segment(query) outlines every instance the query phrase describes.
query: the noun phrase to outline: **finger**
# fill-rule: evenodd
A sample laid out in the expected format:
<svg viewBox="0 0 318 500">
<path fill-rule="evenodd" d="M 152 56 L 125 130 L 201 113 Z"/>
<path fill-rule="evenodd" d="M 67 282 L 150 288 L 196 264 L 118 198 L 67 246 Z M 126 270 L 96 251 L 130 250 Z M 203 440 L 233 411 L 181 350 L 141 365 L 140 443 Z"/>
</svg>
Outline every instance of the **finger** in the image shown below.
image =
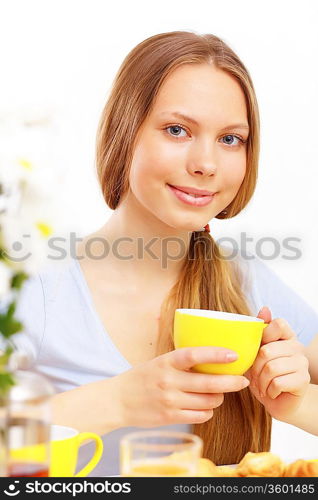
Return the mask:
<svg viewBox="0 0 318 500">
<path fill-rule="evenodd" d="M 204 374 L 189 372 L 183 372 L 176 380 L 177 385 L 180 390 L 185 392 L 200 393 L 227 393 L 240 391 L 249 385 L 249 381 L 246 377 L 237 375 L 220 375 Z"/>
<path fill-rule="evenodd" d="M 263 306 L 265 307 L 262 307 L 257 316 L 257 318 L 263 319 L 265 323 L 270 323 L 272 320 L 272 315 L 270 310 L 267 306 Z"/>
<path fill-rule="evenodd" d="M 178 417 L 174 420 L 179 423 L 192 424 L 196 424 L 203 423 L 209 420 L 213 417 L 213 410 L 193 410 L 183 409 L 178 412 L 177 416 Z"/>
<path fill-rule="evenodd" d="M 258 379 L 259 375 L 263 368 L 266 363 L 276 358 L 293 356 L 295 354 L 303 352 L 303 345 L 299 342 L 292 339 L 291 340 L 281 341 L 277 341 L 269 343 L 264 345 L 260 348 L 256 359 L 248 374 L 249 378 L 254 379 Z"/>
<path fill-rule="evenodd" d="M 178 399 L 178 407 L 183 409 L 202 410 L 210 410 L 220 406 L 223 402 L 224 398 L 224 394 L 208 394 L 182 393 L 180 391 L 180 399 Z"/>
<path fill-rule="evenodd" d="M 297 372 L 303 368 L 304 364 L 301 356 L 293 356 L 289 357 L 277 358 L 266 363 L 263 368 L 256 382 L 261 398 L 265 396 L 268 388 L 272 381 L 277 377 Z"/>
<path fill-rule="evenodd" d="M 277 318 L 272 321 L 268 326 L 264 328 L 262 338 L 262 345 L 275 341 L 282 340 L 287 340 L 292 338 L 296 338 L 296 334 L 295 334 L 286 320 L 282 318 Z"/>
<path fill-rule="evenodd" d="M 290 373 L 273 379 L 268 387 L 267 391 L 267 395 L 272 399 L 277 398 L 280 394 L 285 393 L 289 393 L 293 395 L 297 396 L 301 395 L 309 383 L 309 379 L 307 373 L 298 374 L 300 373 Z"/>
<path fill-rule="evenodd" d="M 232 350 L 220 347 L 206 346 L 202 346 L 198 347 L 190 347 L 180 348 L 168 353 L 168 355 L 172 357 L 172 365 L 179 370 L 187 370 L 198 364 L 205 363 L 229 363 L 235 361 L 238 357 L 236 353 Z"/>
</svg>

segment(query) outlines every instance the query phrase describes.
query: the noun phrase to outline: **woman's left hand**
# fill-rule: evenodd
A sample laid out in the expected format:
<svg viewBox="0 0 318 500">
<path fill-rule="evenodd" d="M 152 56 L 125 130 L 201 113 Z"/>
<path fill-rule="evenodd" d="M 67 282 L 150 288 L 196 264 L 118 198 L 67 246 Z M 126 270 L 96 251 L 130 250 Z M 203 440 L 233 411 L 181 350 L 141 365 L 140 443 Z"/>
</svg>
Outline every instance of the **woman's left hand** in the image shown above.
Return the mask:
<svg viewBox="0 0 318 500">
<path fill-rule="evenodd" d="M 310 381 L 310 376 L 308 370 L 308 361 L 304 354 L 304 345 L 297 341 L 296 335 L 286 321 L 280 318 L 272 320 L 270 311 L 267 307 L 263 307 L 257 317 L 263 319 L 268 325 L 264 330 L 260 349 L 252 367 L 248 371 L 245 375 L 250 381 L 250 389 L 253 394 L 264 406 L 271 416 L 279 420 L 286 421 L 298 408 L 301 403 L 306 392 Z"/>
</svg>

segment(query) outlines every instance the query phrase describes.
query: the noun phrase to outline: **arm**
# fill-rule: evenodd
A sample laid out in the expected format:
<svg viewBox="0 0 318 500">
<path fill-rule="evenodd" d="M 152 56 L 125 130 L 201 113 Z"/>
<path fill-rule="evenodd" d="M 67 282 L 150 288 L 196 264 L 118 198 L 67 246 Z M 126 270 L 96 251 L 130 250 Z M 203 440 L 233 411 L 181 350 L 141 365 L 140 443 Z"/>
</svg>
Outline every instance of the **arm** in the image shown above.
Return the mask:
<svg viewBox="0 0 318 500">
<path fill-rule="evenodd" d="M 110 432 L 125 425 L 122 418 L 122 414 L 118 399 L 118 377 L 114 377 L 83 385 L 74 389 L 54 395 L 51 399 L 52 417 L 52 423 L 76 428 L 80 432 L 94 432 L 100 435 Z"/>
<path fill-rule="evenodd" d="M 318 310 L 309 305 L 302 297 L 285 282 L 261 259 L 253 255 L 254 259 L 248 260 L 242 259 L 242 264 L 247 268 L 246 273 L 246 283 L 244 287 L 248 296 L 252 299 L 251 304 L 262 306 L 266 304 L 271 311 L 273 318 L 284 318 L 289 324 L 291 328 L 295 333 L 299 342 L 306 346 L 306 350 L 305 354 L 309 361 L 309 370 L 311 377 L 311 383 L 318 384 Z"/>
<path fill-rule="evenodd" d="M 318 385 L 310 384 L 300 406 L 294 414 L 290 415 L 282 421 L 294 425 L 308 432 L 318 436 Z"/>
<path fill-rule="evenodd" d="M 51 397 L 50 401 L 51 405 L 51 418 L 52 424 L 67 426 L 75 428 L 80 432 L 94 432 L 101 435 L 112 431 L 125 425 L 122 419 L 121 409 L 118 400 L 118 377 L 113 377 L 110 379 L 104 379 L 96 382 L 90 383 L 68 391 L 59 393 Z M 24 369 L 23 362 L 23 353 L 15 352 L 11 355 L 10 362 L 14 368 Z M 0 356 L 4 354 L 0 349 Z"/>
<path fill-rule="evenodd" d="M 305 354 L 309 361 L 309 370 L 311 378 L 311 383 L 314 384 L 318 384 L 318 333 L 314 338 L 312 342 L 307 346 L 305 350 Z"/>
<path fill-rule="evenodd" d="M 250 389 L 255 397 L 263 404 L 270 415 L 278 420 L 296 425 L 309 432 L 318 434 L 318 386 L 310 384 L 310 377 L 308 367 L 309 363 L 304 353 L 304 346 L 296 340 L 296 335 L 285 320 L 281 318 L 271 321 L 271 315 L 269 309 L 265 307 L 258 315 L 263 318 L 268 325 L 263 331 L 262 344 L 256 359 L 252 367 L 249 371 L 249 376 L 251 381 Z M 310 403 L 317 406 L 316 415 L 308 408 Z"/>
<path fill-rule="evenodd" d="M 190 368 L 198 364 L 210 362 L 228 363 L 237 359 L 237 355 L 229 350 L 218 347 L 200 347 L 176 349 L 130 369 L 116 376 L 89 384 L 55 395 L 51 398 L 53 418 L 52 423 L 74 427 L 80 431 L 91 431 L 101 435 L 121 427 L 135 426 L 140 427 L 155 427 L 165 425 L 203 423 L 212 417 L 214 409 L 222 404 L 224 392 L 240 391 L 250 383 L 245 377 L 237 375 L 215 375 L 190 372 Z"/>
</svg>

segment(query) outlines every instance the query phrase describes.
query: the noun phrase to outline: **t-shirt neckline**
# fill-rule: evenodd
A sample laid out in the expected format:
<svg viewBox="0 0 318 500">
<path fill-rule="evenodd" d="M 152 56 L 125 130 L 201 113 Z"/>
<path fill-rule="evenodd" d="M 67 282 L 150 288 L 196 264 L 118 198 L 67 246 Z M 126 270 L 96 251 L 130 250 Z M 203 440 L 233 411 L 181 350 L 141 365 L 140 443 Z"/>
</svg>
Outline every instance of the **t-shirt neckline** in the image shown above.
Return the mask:
<svg viewBox="0 0 318 500">
<path fill-rule="evenodd" d="M 96 310 L 91 292 L 83 272 L 77 258 L 73 258 L 75 270 L 79 279 L 80 284 L 86 300 L 88 304 L 92 315 L 97 326 L 99 330 L 103 336 L 104 340 L 107 339 L 108 344 L 116 355 L 124 365 L 124 368 L 132 368 L 132 365 L 128 361 L 122 354 L 112 340 L 98 314 Z"/>
</svg>

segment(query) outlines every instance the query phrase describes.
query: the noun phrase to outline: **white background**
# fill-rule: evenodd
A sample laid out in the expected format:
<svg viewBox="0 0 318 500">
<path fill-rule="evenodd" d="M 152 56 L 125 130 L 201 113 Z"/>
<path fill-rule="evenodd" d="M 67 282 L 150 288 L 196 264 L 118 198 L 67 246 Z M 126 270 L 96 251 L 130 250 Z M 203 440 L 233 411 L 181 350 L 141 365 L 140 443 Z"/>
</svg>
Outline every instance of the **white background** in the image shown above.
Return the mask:
<svg viewBox="0 0 318 500">
<path fill-rule="evenodd" d="M 149 2 L 135 1 L 79 0 L 1 0 L 0 5 L 0 36 L 1 74 L 0 111 L 3 115 L 9 112 L 48 116 L 54 124 L 52 138 L 48 145 L 48 153 L 65 173 L 66 183 L 58 194 L 64 214 L 70 219 L 70 227 L 82 235 L 99 228 L 110 212 L 100 194 L 94 172 L 95 134 L 100 114 L 115 74 L 124 57 L 137 43 L 156 33 L 178 30 L 188 30 L 220 36 L 235 50 L 248 68 L 255 86 L 261 114 L 261 156 L 258 185 L 252 201 L 244 211 L 232 220 L 224 221 L 212 220 L 210 226 L 214 237 L 233 237 L 239 244 L 242 231 L 254 240 L 247 248 L 254 252 L 256 242 L 263 237 L 275 237 L 281 246 L 285 237 L 299 237 L 302 256 L 299 260 L 285 260 L 282 255 L 291 254 L 282 248 L 278 257 L 266 262 L 318 311 L 317 247 L 318 179 L 317 143 L 318 90 L 318 3 L 314 0 L 290 0 L 268 1 L 242 0 L 236 1 L 190 0 Z M 279 426 L 274 445 L 283 454 L 294 445 L 301 451 L 306 441 L 306 451 L 318 454 L 318 438 L 309 437 L 284 425 L 285 433 Z M 270 255 L 274 248 L 264 245 L 263 254 Z"/>
</svg>

